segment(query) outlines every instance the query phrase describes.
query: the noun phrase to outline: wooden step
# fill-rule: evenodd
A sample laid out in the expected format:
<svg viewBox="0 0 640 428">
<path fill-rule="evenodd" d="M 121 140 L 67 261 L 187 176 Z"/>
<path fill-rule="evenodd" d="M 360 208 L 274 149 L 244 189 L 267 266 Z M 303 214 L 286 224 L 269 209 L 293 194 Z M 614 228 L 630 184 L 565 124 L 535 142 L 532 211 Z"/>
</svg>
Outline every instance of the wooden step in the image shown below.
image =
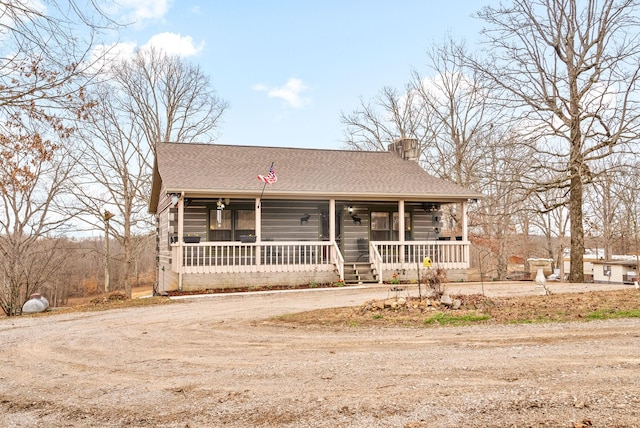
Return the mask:
<svg viewBox="0 0 640 428">
<path fill-rule="evenodd" d="M 345 263 L 344 270 L 344 279 L 346 284 L 353 284 L 374 283 L 378 282 L 376 274 L 370 263 Z"/>
</svg>

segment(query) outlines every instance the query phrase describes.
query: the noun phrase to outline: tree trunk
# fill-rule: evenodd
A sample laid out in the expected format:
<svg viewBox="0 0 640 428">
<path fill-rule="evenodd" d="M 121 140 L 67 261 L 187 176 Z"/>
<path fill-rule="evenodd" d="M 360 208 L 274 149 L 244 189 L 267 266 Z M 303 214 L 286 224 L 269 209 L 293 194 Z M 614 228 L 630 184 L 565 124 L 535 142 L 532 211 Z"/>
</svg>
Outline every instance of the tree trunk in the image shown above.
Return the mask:
<svg viewBox="0 0 640 428">
<path fill-rule="evenodd" d="M 583 218 L 583 208 L 582 204 L 583 194 L 583 184 L 580 176 L 577 172 L 572 175 L 570 186 L 570 201 L 569 208 L 571 239 L 570 243 L 571 249 L 569 282 L 574 283 L 580 283 L 584 282 L 583 256 L 584 254 L 584 232 L 582 220 Z"/>
</svg>

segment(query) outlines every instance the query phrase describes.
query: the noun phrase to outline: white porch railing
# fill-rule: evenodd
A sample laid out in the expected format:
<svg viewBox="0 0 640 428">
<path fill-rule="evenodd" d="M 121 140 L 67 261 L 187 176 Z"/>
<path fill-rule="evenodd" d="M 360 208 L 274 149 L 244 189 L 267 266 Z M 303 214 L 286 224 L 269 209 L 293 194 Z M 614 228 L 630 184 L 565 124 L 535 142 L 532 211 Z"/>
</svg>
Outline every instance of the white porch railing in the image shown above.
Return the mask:
<svg viewBox="0 0 640 428">
<path fill-rule="evenodd" d="M 335 254 L 334 262 L 339 274 L 339 279 L 344 281 L 344 264 L 345 262 L 343 256 L 337 243 L 335 241 L 332 249 L 334 256 Z"/>
<path fill-rule="evenodd" d="M 265 272 L 337 271 L 340 278 L 344 278 L 344 258 L 336 243 L 328 241 L 265 241 L 258 243 L 235 242 L 203 242 L 196 244 L 172 244 L 172 268 L 174 272 L 191 273 Z M 469 241 L 407 241 L 402 243 L 393 241 L 370 241 L 369 260 L 374 266 L 380 280 L 384 278 L 384 271 L 403 269 L 415 269 L 418 263 L 421 267 L 425 257 L 430 257 L 434 268 L 455 269 L 467 269 L 469 265 Z"/>
<path fill-rule="evenodd" d="M 417 264 L 422 265 L 425 257 L 430 257 L 433 268 L 452 269 L 469 269 L 469 241 L 406 241 L 402 243 L 394 241 L 371 241 L 369 250 L 370 260 L 378 273 L 378 277 L 382 283 L 384 270 L 415 269 Z"/>
<path fill-rule="evenodd" d="M 173 244 L 172 252 L 173 262 L 173 270 L 177 272 L 181 269 L 183 273 L 217 273 L 240 272 L 283 272 L 306 271 L 329 271 L 335 269 L 344 269 L 344 263 L 341 255 L 334 243 L 327 241 L 264 242 L 256 243 L 243 243 L 235 242 L 203 242 L 195 244 Z M 182 247 L 182 255 L 178 254 Z M 336 257 L 332 257 L 334 250 Z M 180 259 L 182 263 L 178 267 Z"/>
</svg>

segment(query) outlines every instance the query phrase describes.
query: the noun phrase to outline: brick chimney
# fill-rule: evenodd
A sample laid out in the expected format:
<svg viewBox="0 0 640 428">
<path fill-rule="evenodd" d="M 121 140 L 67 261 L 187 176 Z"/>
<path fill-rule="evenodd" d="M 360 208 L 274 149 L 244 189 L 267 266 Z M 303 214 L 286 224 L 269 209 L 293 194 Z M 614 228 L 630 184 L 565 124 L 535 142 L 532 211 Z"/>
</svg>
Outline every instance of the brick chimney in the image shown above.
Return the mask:
<svg viewBox="0 0 640 428">
<path fill-rule="evenodd" d="M 388 150 L 395 153 L 405 160 L 409 160 L 418 161 L 419 148 L 418 144 L 418 140 L 414 138 L 401 138 L 388 145 Z"/>
</svg>

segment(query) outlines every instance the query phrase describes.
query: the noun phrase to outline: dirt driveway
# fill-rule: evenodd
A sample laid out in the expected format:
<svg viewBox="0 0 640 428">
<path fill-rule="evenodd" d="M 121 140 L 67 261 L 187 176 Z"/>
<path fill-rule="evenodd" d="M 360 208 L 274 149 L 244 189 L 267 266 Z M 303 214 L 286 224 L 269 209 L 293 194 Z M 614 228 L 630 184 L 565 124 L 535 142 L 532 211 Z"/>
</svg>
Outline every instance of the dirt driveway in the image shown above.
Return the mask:
<svg viewBox="0 0 640 428">
<path fill-rule="evenodd" d="M 326 307 L 361 305 L 365 300 L 388 297 L 388 287 L 233 295 L 187 299 L 176 304 L 100 312 L 0 319 L 0 426 L 19 427 L 66 426 L 70 427 L 121 426 L 144 427 L 272 426 L 305 427 L 411 427 L 562 426 L 640 427 L 640 318 L 580 323 L 418 329 L 292 328 L 264 321 L 268 316 Z M 508 284 L 484 284 L 488 296 L 539 293 L 531 283 Z M 605 286 L 550 284 L 555 293 L 601 289 Z M 480 284 L 463 284 L 448 287 L 452 293 L 479 292 Z"/>
</svg>

